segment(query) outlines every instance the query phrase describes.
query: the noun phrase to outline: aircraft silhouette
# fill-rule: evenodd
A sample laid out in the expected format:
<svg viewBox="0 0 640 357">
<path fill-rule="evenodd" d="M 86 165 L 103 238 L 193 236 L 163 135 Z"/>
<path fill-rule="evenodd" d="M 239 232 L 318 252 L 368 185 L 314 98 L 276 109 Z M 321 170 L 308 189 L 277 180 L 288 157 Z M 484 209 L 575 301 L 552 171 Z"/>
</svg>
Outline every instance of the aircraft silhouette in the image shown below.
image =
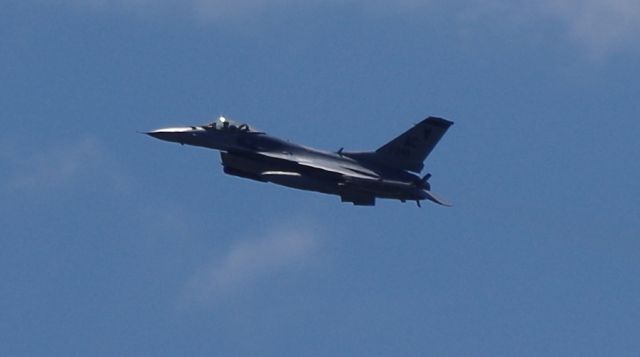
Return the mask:
<svg viewBox="0 0 640 357">
<path fill-rule="evenodd" d="M 445 200 L 433 194 L 429 183 L 430 173 L 420 177 L 414 174 L 421 172 L 424 166 L 423 162 L 431 152 L 453 122 L 438 117 L 428 117 L 391 141 L 374 151 L 368 152 L 345 152 L 342 148 L 336 152 L 323 151 L 300 145 L 271 136 L 246 124 L 221 117 L 207 125 L 163 128 L 145 133 L 161 140 L 219 150 L 225 174 L 263 182 L 269 182 L 297 189 L 313 191 L 340 196 L 342 202 L 349 202 L 355 205 L 374 206 L 376 198 L 396 199 L 401 201 L 414 200 L 420 206 L 420 201 L 426 199 L 441 205 L 450 206 Z"/>
</svg>

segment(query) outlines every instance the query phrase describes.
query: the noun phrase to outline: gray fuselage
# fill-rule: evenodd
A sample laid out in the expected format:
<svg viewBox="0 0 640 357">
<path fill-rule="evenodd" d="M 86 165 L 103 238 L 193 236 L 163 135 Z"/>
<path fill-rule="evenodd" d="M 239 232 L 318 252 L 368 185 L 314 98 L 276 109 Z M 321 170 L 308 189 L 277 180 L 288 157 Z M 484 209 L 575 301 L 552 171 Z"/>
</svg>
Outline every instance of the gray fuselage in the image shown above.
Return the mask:
<svg viewBox="0 0 640 357">
<path fill-rule="evenodd" d="M 374 153 L 361 153 L 331 152 L 318 150 L 293 143 L 251 129 L 245 125 L 213 125 L 161 129 L 147 133 L 153 137 L 167 141 L 213 149 L 220 151 L 225 173 L 262 182 L 269 182 L 293 188 L 337 195 L 341 196 L 342 200 L 362 205 L 373 205 L 376 198 L 386 198 L 402 200 L 422 200 L 428 198 L 427 189 L 419 177 L 404 170 L 392 169 L 376 158 Z"/>
</svg>

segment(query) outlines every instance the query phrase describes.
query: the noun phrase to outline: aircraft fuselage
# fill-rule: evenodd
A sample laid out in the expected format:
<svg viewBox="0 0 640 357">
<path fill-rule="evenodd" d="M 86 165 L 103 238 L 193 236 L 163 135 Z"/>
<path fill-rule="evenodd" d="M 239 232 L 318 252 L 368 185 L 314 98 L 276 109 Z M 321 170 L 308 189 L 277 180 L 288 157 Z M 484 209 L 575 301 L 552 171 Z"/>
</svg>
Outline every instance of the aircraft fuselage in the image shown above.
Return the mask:
<svg viewBox="0 0 640 357">
<path fill-rule="evenodd" d="M 231 175 L 262 182 L 268 182 L 297 189 L 312 191 L 341 196 L 343 202 L 351 202 L 357 205 L 375 205 L 375 198 L 397 199 L 402 201 L 432 199 L 427 181 L 405 170 L 389 167 L 373 153 L 356 153 L 323 151 L 289 142 L 252 129 L 245 125 L 230 124 L 222 117 L 218 124 L 214 123 L 204 126 L 196 126 L 158 129 L 147 134 L 162 140 L 219 150 L 225 173 Z"/>
</svg>

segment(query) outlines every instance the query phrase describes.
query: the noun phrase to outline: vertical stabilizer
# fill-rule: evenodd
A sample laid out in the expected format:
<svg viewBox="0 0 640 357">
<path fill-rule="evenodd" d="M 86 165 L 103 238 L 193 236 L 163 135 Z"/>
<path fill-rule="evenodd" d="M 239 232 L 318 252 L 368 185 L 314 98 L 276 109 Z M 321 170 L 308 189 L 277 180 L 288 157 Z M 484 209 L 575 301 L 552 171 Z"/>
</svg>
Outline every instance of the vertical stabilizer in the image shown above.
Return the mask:
<svg viewBox="0 0 640 357">
<path fill-rule="evenodd" d="M 424 166 L 423 162 L 431 152 L 453 122 L 447 120 L 442 118 L 432 117 L 428 117 L 388 143 L 376 150 L 376 159 L 388 166 L 414 172 L 420 172 Z"/>
</svg>

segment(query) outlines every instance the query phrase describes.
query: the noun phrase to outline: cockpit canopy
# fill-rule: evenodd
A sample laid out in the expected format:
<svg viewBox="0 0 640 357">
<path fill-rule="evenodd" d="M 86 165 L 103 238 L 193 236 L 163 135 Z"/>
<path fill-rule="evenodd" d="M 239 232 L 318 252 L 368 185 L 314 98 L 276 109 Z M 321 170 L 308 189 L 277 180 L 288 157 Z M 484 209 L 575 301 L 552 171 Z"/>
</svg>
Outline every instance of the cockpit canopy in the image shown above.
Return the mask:
<svg viewBox="0 0 640 357">
<path fill-rule="evenodd" d="M 226 118 L 222 116 L 215 121 L 203 126 L 204 129 L 209 130 L 233 131 L 248 132 L 260 132 L 260 131 L 246 124 L 237 122 Z"/>
</svg>

